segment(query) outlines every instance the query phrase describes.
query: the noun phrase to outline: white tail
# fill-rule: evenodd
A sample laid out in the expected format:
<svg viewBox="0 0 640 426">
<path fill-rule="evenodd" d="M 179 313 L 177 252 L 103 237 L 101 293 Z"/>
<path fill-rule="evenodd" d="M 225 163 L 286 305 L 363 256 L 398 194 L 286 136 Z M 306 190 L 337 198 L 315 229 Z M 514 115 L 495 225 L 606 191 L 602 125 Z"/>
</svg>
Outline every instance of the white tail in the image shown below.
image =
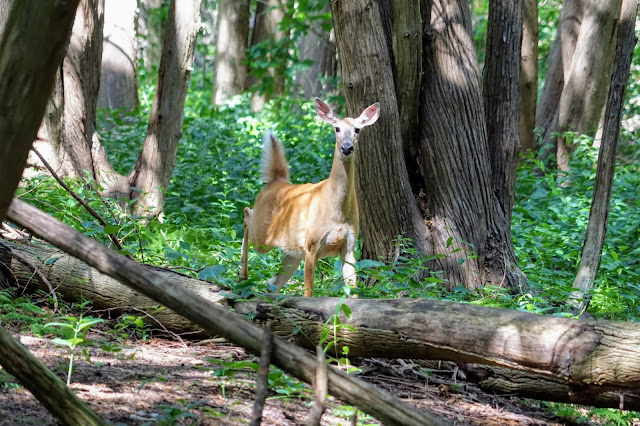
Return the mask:
<svg viewBox="0 0 640 426">
<path fill-rule="evenodd" d="M 261 158 L 261 176 L 263 183 L 268 184 L 277 181 L 290 182 L 289 168 L 284 151 L 284 147 L 281 141 L 276 138 L 270 130 L 264 133 L 263 142 L 263 150 Z"/>
<path fill-rule="evenodd" d="M 305 296 L 312 296 L 315 268 L 317 260 L 324 257 L 339 255 L 343 262 L 342 271 L 346 285 L 356 287 L 354 248 L 359 229 L 358 209 L 354 181 L 354 158 L 360 129 L 375 123 L 378 118 L 380 106 L 376 103 L 368 107 L 356 118 L 338 118 L 328 105 L 316 97 L 315 102 L 316 112 L 321 119 L 333 125 L 336 139 L 333 163 L 329 178 L 316 184 L 293 185 L 289 183 L 289 170 L 282 143 L 269 132 L 265 133 L 261 167 L 262 180 L 267 184 L 258 195 L 253 209 L 245 208 L 241 266 L 238 281 L 246 280 L 248 276 L 248 246 L 252 243 L 258 252 L 265 253 L 275 246 L 283 250 L 283 270 L 270 280 L 268 284 L 275 284 L 278 292 L 293 275 L 304 258 L 305 262 L 304 272 Z"/>
</svg>

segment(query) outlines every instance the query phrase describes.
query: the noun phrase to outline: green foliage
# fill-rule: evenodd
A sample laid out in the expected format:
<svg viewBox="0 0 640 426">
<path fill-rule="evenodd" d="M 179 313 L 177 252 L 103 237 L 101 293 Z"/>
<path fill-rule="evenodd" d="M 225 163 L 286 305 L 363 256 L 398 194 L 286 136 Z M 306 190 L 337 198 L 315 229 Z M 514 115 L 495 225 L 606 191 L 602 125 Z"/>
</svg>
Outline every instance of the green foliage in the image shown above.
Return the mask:
<svg viewBox="0 0 640 426">
<path fill-rule="evenodd" d="M 278 24 L 278 32 L 281 36 L 276 39 L 268 39 L 249 47 L 247 54 L 247 61 L 250 72 L 259 80 L 250 90 L 260 93 L 272 94 L 274 90 L 274 79 L 269 70 L 275 70 L 279 73 L 284 73 L 285 79 L 285 88 L 293 89 L 293 79 L 296 73 L 314 65 L 310 60 L 300 61 L 298 49 L 296 42 L 308 32 L 312 23 L 319 22 L 327 35 L 331 30 L 331 14 L 322 12 L 328 0 L 288 0 L 280 6 L 285 14 Z"/>
<path fill-rule="evenodd" d="M 87 334 L 92 326 L 106 321 L 102 319 L 85 316 L 81 313 L 79 317 L 71 316 L 67 316 L 59 317 L 60 322 L 51 322 L 45 325 L 45 327 L 60 327 L 60 334 L 64 337 L 59 337 L 52 339 L 52 343 L 69 348 L 70 354 L 68 371 L 67 376 L 67 386 L 71 385 L 70 384 L 76 350 L 80 346 L 88 344 Z M 80 309 L 84 309 L 89 302 L 84 302 L 80 304 Z M 86 351 L 85 355 L 88 359 L 88 354 Z"/>
<path fill-rule="evenodd" d="M 541 177 L 535 171 L 535 167 L 542 165 L 529 158 L 519 170 L 516 189 L 516 200 L 513 215 L 513 233 L 515 249 L 521 266 L 532 282 L 539 286 L 541 298 L 557 305 L 566 300 L 575 276 L 586 229 L 595 178 L 597 150 L 592 147 L 592 140 L 586 137 L 567 134 L 578 147 L 572 158 L 570 174 L 566 175 L 551 170 Z M 640 273 L 637 257 L 640 252 L 637 243 L 640 238 L 640 227 L 637 220 L 637 210 L 640 205 L 640 195 L 637 189 L 640 185 L 636 164 L 621 163 L 617 168 L 612 194 L 607 235 L 598 276 L 596 282 L 589 311 L 598 317 L 615 319 L 636 320 L 640 317 L 639 291 Z"/>
</svg>

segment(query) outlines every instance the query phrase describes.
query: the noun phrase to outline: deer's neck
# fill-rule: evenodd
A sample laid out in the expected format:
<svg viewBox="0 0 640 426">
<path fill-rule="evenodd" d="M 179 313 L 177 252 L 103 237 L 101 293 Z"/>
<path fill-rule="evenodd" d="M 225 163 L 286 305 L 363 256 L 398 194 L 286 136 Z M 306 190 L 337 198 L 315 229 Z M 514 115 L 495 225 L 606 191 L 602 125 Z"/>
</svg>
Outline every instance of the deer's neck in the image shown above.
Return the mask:
<svg viewBox="0 0 640 426">
<path fill-rule="evenodd" d="M 354 170 L 355 168 L 354 159 L 344 162 L 340 160 L 337 148 L 334 154 L 333 164 L 330 175 L 328 179 L 328 188 L 333 201 L 343 209 L 349 209 L 356 202 L 355 187 L 355 177 Z"/>
</svg>

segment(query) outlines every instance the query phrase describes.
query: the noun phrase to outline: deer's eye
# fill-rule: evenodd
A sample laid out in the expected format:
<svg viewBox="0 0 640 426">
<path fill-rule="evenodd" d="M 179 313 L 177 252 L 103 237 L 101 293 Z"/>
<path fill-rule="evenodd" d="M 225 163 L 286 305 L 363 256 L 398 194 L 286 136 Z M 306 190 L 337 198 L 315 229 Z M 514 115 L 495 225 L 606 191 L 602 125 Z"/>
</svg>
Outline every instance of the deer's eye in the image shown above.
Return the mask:
<svg viewBox="0 0 640 426">
<path fill-rule="evenodd" d="M 340 132 L 340 128 L 339 127 L 335 127 L 335 132 L 338 133 Z"/>
<path fill-rule="evenodd" d="M 360 131 L 360 128 L 354 128 L 354 131 L 357 135 Z"/>
</svg>

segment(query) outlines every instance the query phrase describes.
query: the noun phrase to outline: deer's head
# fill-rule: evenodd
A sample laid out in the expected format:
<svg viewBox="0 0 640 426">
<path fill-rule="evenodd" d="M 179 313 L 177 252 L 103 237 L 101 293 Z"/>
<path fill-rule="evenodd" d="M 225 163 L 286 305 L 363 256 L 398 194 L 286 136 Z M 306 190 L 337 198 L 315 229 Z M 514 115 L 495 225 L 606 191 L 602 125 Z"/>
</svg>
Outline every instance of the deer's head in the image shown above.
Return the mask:
<svg viewBox="0 0 640 426">
<path fill-rule="evenodd" d="M 333 125 L 335 133 L 337 151 L 341 161 L 351 160 L 354 156 L 355 149 L 360 131 L 363 127 L 368 126 L 376 122 L 379 117 L 380 104 L 376 103 L 368 107 L 356 118 L 341 118 L 335 115 L 331 107 L 318 98 L 315 98 L 315 107 L 317 115 L 323 120 Z"/>
</svg>

